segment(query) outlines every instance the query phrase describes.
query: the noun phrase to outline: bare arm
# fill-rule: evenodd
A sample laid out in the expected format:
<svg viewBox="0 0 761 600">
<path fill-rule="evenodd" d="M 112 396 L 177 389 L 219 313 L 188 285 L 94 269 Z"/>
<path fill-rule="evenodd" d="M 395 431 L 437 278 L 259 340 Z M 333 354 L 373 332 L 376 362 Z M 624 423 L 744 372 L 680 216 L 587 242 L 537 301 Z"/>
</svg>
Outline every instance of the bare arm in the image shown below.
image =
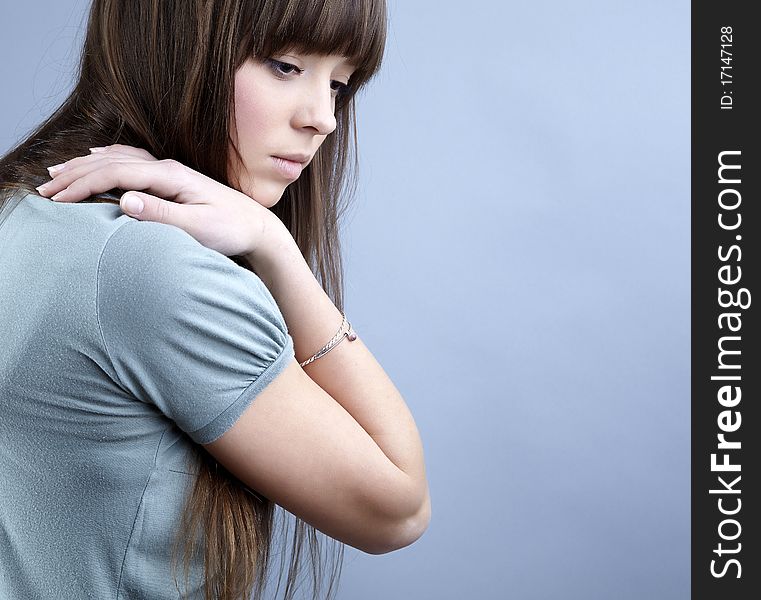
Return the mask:
<svg viewBox="0 0 761 600">
<path fill-rule="evenodd" d="M 415 423 L 401 395 L 361 340 L 345 341 L 303 370 L 294 359 L 268 383 L 231 428 L 205 448 L 243 482 L 328 535 L 371 553 L 386 552 L 410 544 L 424 533 L 430 518 L 430 504 L 421 442 Z M 277 301 L 295 344 L 296 355 L 301 362 L 324 345 L 336 332 L 342 318 L 309 269 L 289 232 L 276 216 L 244 194 L 172 160 L 159 161 L 144 150 L 116 144 L 90 156 L 74 158 L 44 189 L 46 194 L 65 193 L 63 200 L 72 203 L 115 187 L 144 190 L 126 196 L 138 195 L 145 205 L 138 219 L 156 221 L 182 228 L 203 245 L 228 256 L 245 255 Z"/>
<path fill-rule="evenodd" d="M 351 342 L 345 340 L 324 356 L 302 369 L 295 363 L 286 370 L 294 373 L 276 378 L 253 404 L 251 410 L 287 410 L 282 402 L 294 403 L 293 389 L 304 401 L 299 414 L 280 413 L 279 418 L 289 418 L 294 432 L 289 448 L 282 451 L 278 457 L 280 474 L 291 469 L 292 479 L 300 482 L 285 489 L 274 471 L 267 476 L 255 476 L 248 480 L 283 506 L 331 535 L 368 551 L 403 547 L 418 538 L 428 525 L 431 507 L 421 440 L 413 418 L 402 397 L 380 365 L 359 338 Z M 343 318 L 312 273 L 287 229 L 278 221 L 269 225 L 266 236 L 258 250 L 247 257 L 276 300 L 294 340 L 297 361 L 304 361 L 325 344 L 337 331 Z M 239 432 L 234 429 L 207 448 L 232 463 L 237 459 L 225 454 L 244 443 L 252 443 L 253 433 L 246 431 L 245 414 Z M 312 485 L 323 490 L 328 480 L 334 496 L 318 506 Z M 287 454 L 290 448 L 299 448 L 292 460 L 301 460 L 301 465 L 289 464 Z M 279 387 L 283 393 L 271 401 L 267 399 Z M 263 447 L 251 447 L 251 454 L 266 451 Z M 317 384 L 312 391 L 302 378 Z M 238 468 L 245 481 L 245 466 L 241 464 Z M 373 544 L 374 537 L 388 541 Z M 287 383 L 288 376 L 301 383 Z"/>
</svg>

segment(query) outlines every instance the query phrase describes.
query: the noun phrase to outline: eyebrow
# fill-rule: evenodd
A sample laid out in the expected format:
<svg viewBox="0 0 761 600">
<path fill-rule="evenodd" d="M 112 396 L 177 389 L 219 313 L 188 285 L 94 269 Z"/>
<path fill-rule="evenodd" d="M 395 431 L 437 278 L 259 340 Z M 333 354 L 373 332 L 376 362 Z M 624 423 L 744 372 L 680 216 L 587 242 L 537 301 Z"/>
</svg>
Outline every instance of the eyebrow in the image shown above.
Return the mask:
<svg viewBox="0 0 761 600">
<path fill-rule="evenodd" d="M 349 57 L 341 57 L 344 59 L 341 64 L 344 65 L 348 66 L 356 70 L 358 68 L 358 64 L 352 61 L 353 60 Z"/>
<path fill-rule="evenodd" d="M 283 54 L 287 54 L 291 53 L 299 55 L 312 56 L 330 56 L 333 54 L 326 54 L 315 52 L 308 52 L 297 48 L 293 48 L 289 50 L 287 49 L 283 51 Z M 349 67 L 354 70 L 357 70 L 360 66 L 355 62 L 351 59 L 353 58 L 343 55 L 336 55 L 343 59 L 335 67 L 340 67 L 344 66 Z"/>
</svg>

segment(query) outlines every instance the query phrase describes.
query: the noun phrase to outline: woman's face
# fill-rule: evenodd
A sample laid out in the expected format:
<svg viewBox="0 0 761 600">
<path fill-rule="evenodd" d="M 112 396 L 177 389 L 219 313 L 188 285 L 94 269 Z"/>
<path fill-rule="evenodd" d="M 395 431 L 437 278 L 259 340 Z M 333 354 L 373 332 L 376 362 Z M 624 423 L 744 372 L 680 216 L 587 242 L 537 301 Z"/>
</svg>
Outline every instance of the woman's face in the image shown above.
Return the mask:
<svg viewBox="0 0 761 600">
<path fill-rule="evenodd" d="M 348 82 L 354 68 L 344 57 L 335 55 L 312 55 L 285 51 L 263 62 L 250 58 L 240 67 L 235 76 L 234 114 L 237 131 L 231 132 L 244 163 L 230 167 L 240 183 L 240 190 L 268 208 L 276 204 L 289 184 L 296 180 L 326 138 L 337 127 L 334 113 L 337 94 Z"/>
</svg>

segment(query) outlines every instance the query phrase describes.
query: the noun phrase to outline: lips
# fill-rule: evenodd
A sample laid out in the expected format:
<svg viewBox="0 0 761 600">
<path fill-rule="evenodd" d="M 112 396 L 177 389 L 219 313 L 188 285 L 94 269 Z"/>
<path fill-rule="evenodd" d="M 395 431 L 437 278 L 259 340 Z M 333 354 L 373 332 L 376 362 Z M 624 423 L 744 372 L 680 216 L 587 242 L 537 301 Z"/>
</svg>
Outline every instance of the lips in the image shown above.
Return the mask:
<svg viewBox="0 0 761 600">
<path fill-rule="evenodd" d="M 303 166 L 305 166 L 311 161 L 311 156 L 306 154 L 282 154 L 278 155 L 272 155 L 276 158 L 279 158 L 299 163 Z"/>
<path fill-rule="evenodd" d="M 273 166 L 282 177 L 288 180 L 293 181 L 297 179 L 300 175 L 305 166 L 303 163 L 280 157 L 273 156 Z"/>
</svg>

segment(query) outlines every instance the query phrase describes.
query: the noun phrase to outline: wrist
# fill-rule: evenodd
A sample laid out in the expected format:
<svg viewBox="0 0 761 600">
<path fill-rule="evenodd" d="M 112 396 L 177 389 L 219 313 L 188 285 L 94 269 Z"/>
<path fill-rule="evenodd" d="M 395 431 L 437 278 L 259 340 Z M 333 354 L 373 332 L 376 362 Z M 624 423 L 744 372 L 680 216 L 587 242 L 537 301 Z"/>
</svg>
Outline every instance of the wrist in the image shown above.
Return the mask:
<svg viewBox="0 0 761 600">
<path fill-rule="evenodd" d="M 274 213 L 270 213 L 265 219 L 260 233 L 257 237 L 254 248 L 242 256 L 270 289 L 277 272 L 286 264 L 299 259 L 303 260 L 300 250 L 293 237 L 283 222 Z"/>
<path fill-rule="evenodd" d="M 261 214 L 257 214 L 257 220 L 260 224 L 250 245 L 250 250 L 242 256 L 254 267 L 264 262 L 269 259 L 280 250 L 291 243 L 296 244 L 284 223 L 273 213 L 266 211 L 263 218 Z"/>
</svg>

